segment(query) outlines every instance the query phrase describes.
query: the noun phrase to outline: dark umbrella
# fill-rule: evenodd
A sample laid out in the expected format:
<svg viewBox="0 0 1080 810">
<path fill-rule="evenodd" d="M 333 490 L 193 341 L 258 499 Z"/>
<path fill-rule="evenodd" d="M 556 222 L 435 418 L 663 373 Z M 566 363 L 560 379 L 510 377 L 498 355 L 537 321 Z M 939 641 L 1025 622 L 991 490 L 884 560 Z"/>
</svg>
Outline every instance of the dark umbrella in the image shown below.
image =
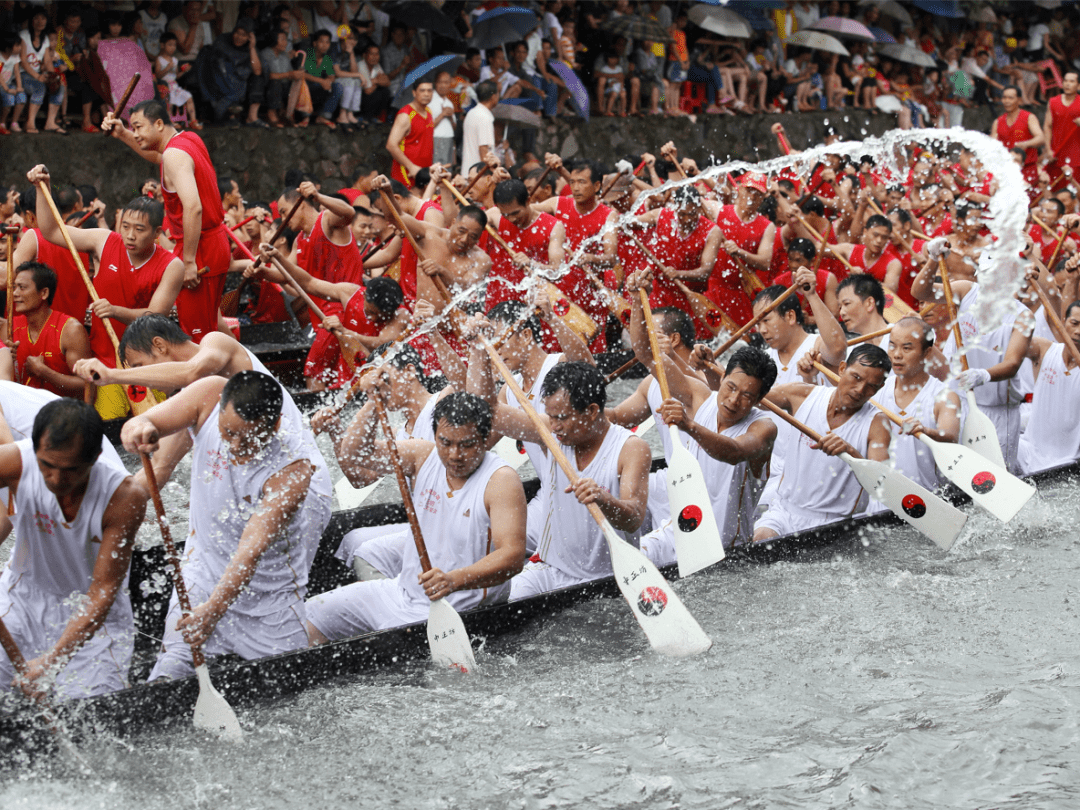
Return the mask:
<svg viewBox="0 0 1080 810">
<path fill-rule="evenodd" d="M 516 7 L 494 8 L 480 16 L 472 23 L 473 35 L 472 45 L 482 51 L 502 45 L 506 43 L 520 40 L 539 25 L 540 20 L 535 13 L 527 9 Z"/>
<path fill-rule="evenodd" d="M 606 20 L 599 26 L 601 30 L 610 35 L 613 39 L 622 36 L 637 42 L 646 40 L 651 41 L 667 42 L 673 40 L 666 29 L 654 20 L 636 15 L 623 14 L 619 16 Z"/>
<path fill-rule="evenodd" d="M 419 29 L 432 31 L 444 37 L 456 40 L 461 40 L 462 36 L 448 16 L 427 2 L 390 2 L 383 5 L 381 10 L 394 19 L 404 22 L 408 25 Z"/>
<path fill-rule="evenodd" d="M 956 0 L 912 0 L 912 5 L 933 15 L 947 18 L 958 19 L 965 17 Z"/>
<path fill-rule="evenodd" d="M 464 61 L 465 57 L 459 54 L 444 54 L 427 60 L 409 72 L 404 78 L 400 89 L 392 102 L 392 107 L 399 108 L 412 100 L 412 86 L 420 80 L 434 81 L 435 76 L 444 70 L 453 75 L 457 69 Z"/>
<path fill-rule="evenodd" d="M 571 68 L 564 62 L 560 60 L 551 60 L 549 65 L 562 79 L 570 93 L 574 103 L 582 117 L 587 121 L 589 120 L 590 105 L 588 92 L 579 78 Z"/>
</svg>

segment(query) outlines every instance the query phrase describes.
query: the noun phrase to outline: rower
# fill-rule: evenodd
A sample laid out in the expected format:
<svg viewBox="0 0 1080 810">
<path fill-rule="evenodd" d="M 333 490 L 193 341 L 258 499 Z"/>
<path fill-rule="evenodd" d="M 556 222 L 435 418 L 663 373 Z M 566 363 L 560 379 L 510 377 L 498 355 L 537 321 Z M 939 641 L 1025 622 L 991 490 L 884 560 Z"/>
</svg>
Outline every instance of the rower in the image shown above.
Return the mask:
<svg viewBox="0 0 1080 810">
<path fill-rule="evenodd" d="M 404 473 L 412 480 L 412 497 L 432 568 L 424 573 L 415 544 L 406 544 L 401 571 L 395 578 L 353 583 L 312 598 L 307 605 L 307 626 L 312 645 L 427 620 L 430 602 L 443 598 L 458 611 L 506 601 L 510 594 L 510 578 L 520 570 L 525 557 L 526 505 L 523 485 L 514 470 L 485 447 L 493 425 L 490 405 L 472 394 L 454 393 L 440 401 L 433 411 L 435 442 L 411 438 L 397 443 Z M 387 473 L 395 470 L 385 441 L 375 441 L 376 423 L 373 396 L 380 396 L 385 384 L 378 370 L 363 377 L 369 397 L 350 427 L 343 444 L 345 455 L 367 468 Z"/>
<path fill-rule="evenodd" d="M 147 312 L 168 315 L 184 282 L 184 265 L 180 258 L 169 253 L 156 242 L 162 231 L 164 212 L 162 205 L 147 197 L 140 196 L 131 200 L 121 212 L 121 233 L 101 228 L 84 229 L 68 228 L 67 232 L 76 249 L 92 255 L 98 268 L 93 282 L 100 299 L 91 304 L 92 316 L 89 339 L 93 355 L 108 367 L 116 366 L 116 351 L 102 319 L 109 319 L 118 338 L 122 337 L 125 326 Z M 95 405 L 104 420 L 125 416 L 129 408 L 129 398 L 119 386 L 100 386 Z M 59 227 L 51 215 L 43 194 L 38 194 L 37 212 L 43 235 L 53 244 L 63 244 L 63 237 Z M 45 165 L 37 165 L 26 175 L 31 183 L 49 183 L 49 174 Z"/>
<path fill-rule="evenodd" d="M 512 582 L 511 601 L 532 595 L 612 575 L 612 566 L 604 534 L 584 505 L 595 503 L 615 530 L 630 538 L 641 527 L 648 510 L 648 474 L 652 455 L 645 441 L 605 418 L 606 386 L 603 375 L 595 366 L 577 361 L 559 363 L 549 371 L 539 392 L 546 411 L 538 417 L 546 422 L 566 456 L 582 475 L 573 487 L 550 455 L 546 454 L 544 475 L 552 484 L 545 488 L 544 522 L 535 556 Z M 514 439 L 541 444 L 541 436 L 524 411 L 499 403 L 495 412 L 495 430 Z M 480 341 L 473 341 L 470 362 L 470 387 L 476 385 L 479 394 L 490 403 L 496 401 L 489 356 Z"/>
<path fill-rule="evenodd" d="M 789 449 L 785 461 L 785 474 L 779 484 L 777 496 L 755 525 L 754 541 L 764 541 L 810 529 L 852 516 L 866 505 L 865 494 L 849 466 L 836 456 L 846 452 L 853 457 L 885 462 L 888 458 L 890 434 L 884 418 L 869 402 L 883 386 L 891 365 L 887 354 L 877 346 L 862 344 L 854 348 L 839 368 L 839 378 L 835 388 L 801 383 L 791 383 L 773 388 L 766 397 L 771 403 L 787 411 L 821 435 L 821 443 L 814 443 L 804 436 Z"/>
<path fill-rule="evenodd" d="M 145 512 L 148 493 L 122 468 L 102 459 L 103 423 L 93 407 L 73 400 L 60 399 L 47 403 L 35 416 L 31 438 L 0 446 L 0 484 L 14 491 L 16 544 L 0 579 L 0 615 L 28 662 L 27 675 L 13 680 L 27 695 L 44 694 L 55 677 L 54 690 L 61 699 L 99 695 L 126 687 L 134 639 L 134 620 L 126 586 L 136 534 Z M 12 687 L 14 672 L 7 656 L 0 656 L 0 692 Z"/>
<path fill-rule="evenodd" d="M 259 371 L 243 371 L 226 380 L 216 376 L 197 381 L 173 397 L 125 424 L 121 438 L 129 452 L 153 452 L 163 436 L 182 433 L 193 447 L 190 486 L 190 534 L 186 546 L 183 574 L 193 606 L 193 613 L 182 617 L 175 593 L 170 600 L 162 651 L 149 679 L 184 677 L 193 671 L 189 644 L 200 645 L 207 656 L 235 653 L 246 661 L 307 646 L 304 603 L 310 567 L 331 512 L 331 485 L 325 462 L 310 433 L 282 430 L 284 393 L 276 380 Z"/>
<path fill-rule="evenodd" d="M 888 351 L 893 373 L 887 378 L 884 386 L 875 399 L 878 403 L 902 417 L 904 421 L 900 436 L 894 436 L 890 449 L 895 467 L 909 479 L 931 491 L 936 490 L 941 483 L 931 449 L 911 435 L 919 431 L 938 442 L 957 443 L 961 429 L 961 403 L 956 393 L 949 390 L 945 382 L 931 376 L 927 369 L 935 339 L 934 329 L 920 317 L 907 316 L 893 326 Z"/>
<path fill-rule="evenodd" d="M 1026 356 L 1036 364 L 1036 379 L 1032 401 L 1032 411 L 1027 430 L 1020 436 L 1017 459 L 1020 471 L 1029 474 L 1073 463 L 1080 459 L 1080 372 L 1066 344 L 1035 337 L 1031 341 Z M 1080 348 L 1080 301 L 1074 301 L 1069 304 L 1062 319 L 1067 338 Z"/>
<path fill-rule="evenodd" d="M 765 278 L 771 263 L 776 226 L 758 211 L 768 191 L 762 176 L 747 171 L 739 178 L 735 203 L 721 208 L 716 220 L 723 235 L 720 252 L 714 269 L 709 277 L 706 295 L 741 326 L 752 318 L 752 305 L 743 288 L 742 271 L 736 262 L 740 262 L 751 272 L 756 272 Z"/>
<path fill-rule="evenodd" d="M 1032 217 L 1037 216 L 1042 224 L 1033 221 L 1028 233 L 1038 251 L 1037 258 L 1048 263 L 1057 248 L 1058 237 L 1052 234 L 1056 232 L 1059 221 L 1065 216 L 1065 205 L 1055 197 L 1050 197 L 1042 201 L 1037 212 L 1033 212 Z M 1075 253 L 1077 248 L 1077 242 L 1070 236 L 1066 236 L 1062 249 L 1065 254 Z M 1043 225 L 1048 227 L 1052 233 L 1047 233 Z"/>
<path fill-rule="evenodd" d="M 835 253 L 848 260 L 851 265 L 865 271 L 885 287 L 894 292 L 898 290 L 901 278 L 902 263 L 899 257 L 891 248 L 890 241 L 893 229 L 892 223 L 887 217 L 876 214 L 867 219 L 862 236 L 862 244 L 841 243 L 831 248 Z"/>
<path fill-rule="evenodd" d="M 852 335 L 859 336 L 886 329 L 890 326 L 883 316 L 885 308 L 885 292 L 880 282 L 869 274 L 856 273 L 841 281 L 837 289 L 837 296 L 839 307 L 839 318 L 846 331 Z M 890 336 L 886 335 L 869 341 L 887 351 Z"/>
<path fill-rule="evenodd" d="M 17 375 L 30 388 L 41 388 L 60 396 L 83 397 L 84 383 L 71 370 L 78 361 L 92 356 L 88 336 L 82 324 L 68 314 L 52 308 L 58 283 L 57 275 L 52 268 L 37 262 L 27 262 L 19 266 L 14 278 L 13 295 L 14 313 L 11 338 L 17 345 Z"/>
<path fill-rule="evenodd" d="M 372 190 L 369 194 L 370 208 L 390 222 L 394 221 L 379 191 L 384 190 L 392 196 L 403 213 L 431 226 L 441 228 L 446 224 L 442 210 L 438 203 L 432 200 L 423 200 L 411 194 L 408 188 L 397 180 L 391 180 L 383 175 L 378 175 L 371 183 Z M 398 279 L 408 306 L 418 297 L 423 297 L 435 303 L 438 299 L 430 294 L 423 295 L 421 291 L 424 280 L 418 272 L 418 258 L 409 241 L 396 238 L 382 250 L 365 260 L 365 267 L 378 267 L 390 264 L 396 259 L 400 260 Z"/>
<path fill-rule="evenodd" d="M 786 255 L 786 270 L 775 274 L 771 284 L 785 289 L 793 283 L 792 268 L 808 267 L 814 264 L 818 249 L 810 240 L 799 237 L 792 240 Z M 834 321 L 839 310 L 837 295 L 838 281 L 836 275 L 828 270 L 819 268 L 816 272 L 814 287 L 817 295 L 825 304 Z M 803 316 L 813 325 L 816 325 L 816 317 L 808 300 L 804 301 L 801 295 Z"/>
<path fill-rule="evenodd" d="M 975 205 L 962 202 L 956 206 L 956 217 L 952 232 L 948 234 L 949 251 L 945 256 L 948 271 L 951 281 L 965 280 L 971 282 L 976 281 L 977 262 L 984 250 L 990 246 L 991 238 L 989 234 L 984 234 L 983 209 Z"/>
</svg>

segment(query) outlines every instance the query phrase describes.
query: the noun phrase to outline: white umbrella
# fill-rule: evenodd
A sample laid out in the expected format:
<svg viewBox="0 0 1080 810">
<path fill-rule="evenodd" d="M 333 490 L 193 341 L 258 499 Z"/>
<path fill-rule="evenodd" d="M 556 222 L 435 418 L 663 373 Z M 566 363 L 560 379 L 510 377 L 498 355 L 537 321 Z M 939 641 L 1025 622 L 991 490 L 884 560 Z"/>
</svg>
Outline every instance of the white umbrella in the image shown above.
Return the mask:
<svg viewBox="0 0 1080 810">
<path fill-rule="evenodd" d="M 786 40 L 787 45 L 794 45 L 846 56 L 850 53 L 838 39 L 820 32 L 805 29 L 792 33 Z"/>
<path fill-rule="evenodd" d="M 937 68 L 937 63 L 930 55 L 916 48 L 899 44 L 890 44 L 879 47 L 877 51 L 880 56 L 885 56 L 891 59 L 927 68 Z"/>
<path fill-rule="evenodd" d="M 992 24 L 997 22 L 997 17 L 994 11 L 988 6 L 983 6 L 976 9 L 969 14 L 969 19 L 975 22 L 982 23 Z"/>
<path fill-rule="evenodd" d="M 860 0 L 860 5 L 872 5 L 876 6 L 881 14 L 895 19 L 904 25 L 913 25 L 913 20 L 909 13 L 900 3 L 895 0 Z"/>
<path fill-rule="evenodd" d="M 746 19 L 733 11 L 727 9 L 700 3 L 691 7 L 688 13 L 688 20 L 704 29 L 722 36 L 738 38 L 750 38 L 752 34 L 752 27 Z"/>
</svg>

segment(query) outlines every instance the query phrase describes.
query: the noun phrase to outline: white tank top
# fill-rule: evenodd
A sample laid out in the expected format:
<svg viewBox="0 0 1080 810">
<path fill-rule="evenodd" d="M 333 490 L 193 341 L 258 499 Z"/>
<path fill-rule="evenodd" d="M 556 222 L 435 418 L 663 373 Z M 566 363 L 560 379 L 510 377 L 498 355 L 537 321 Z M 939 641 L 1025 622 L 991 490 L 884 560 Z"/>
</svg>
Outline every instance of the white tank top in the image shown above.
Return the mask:
<svg viewBox="0 0 1080 810">
<path fill-rule="evenodd" d="M 808 334 L 796 351 L 792 355 L 786 367 L 782 363 L 777 350 L 770 347 L 766 348 L 766 352 L 776 365 L 777 377 L 773 387 L 794 382 L 805 382 L 798 372 L 797 367 L 799 360 L 806 354 L 812 351 L 818 335 Z M 777 434 L 768 468 L 782 473 L 786 451 L 798 440 L 798 431 L 782 420 L 778 418 L 773 420 L 776 424 Z M 815 376 L 821 383 L 821 374 Z"/>
<path fill-rule="evenodd" d="M 890 454 L 896 468 L 910 479 L 932 491 L 940 484 L 939 477 L 931 449 L 914 436 L 901 434 L 898 429 L 894 429 L 890 446 Z M 944 397 L 948 389 L 945 383 L 930 376 L 913 400 L 902 410 L 897 403 L 895 394 L 898 377 L 891 375 L 886 380 L 883 389 L 873 398 L 884 407 L 905 418 L 917 419 L 925 428 L 937 429 L 934 409 L 939 397 Z"/>
<path fill-rule="evenodd" d="M 508 465 L 492 452 L 486 453 L 483 462 L 458 491 L 451 491 L 447 482 L 446 469 L 434 447 L 417 473 L 412 489 L 414 503 L 431 565 L 445 572 L 472 565 L 493 551 L 490 528 L 492 524 L 484 502 L 487 487 L 494 473 Z M 410 529 L 398 582 L 411 602 L 418 603 L 430 602 L 417 581 L 422 569 Z M 456 591 L 445 599 L 458 610 L 506 600 L 509 596 L 510 584 L 509 580 L 497 587 Z"/>
<path fill-rule="evenodd" d="M 755 476 L 746 461 L 733 465 L 716 459 L 707 453 L 694 441 L 689 449 L 699 462 L 709 493 L 717 525 L 726 547 L 751 540 L 757 504 L 765 485 L 767 465 L 763 464 L 761 476 Z M 743 420 L 719 433 L 734 440 L 745 434 L 750 427 L 760 420 L 769 420 L 770 416 L 760 409 L 753 409 Z M 714 431 L 717 426 L 718 401 L 715 393 L 699 406 L 695 421 Z"/>
<path fill-rule="evenodd" d="M 441 397 L 436 394 L 429 397 L 418 414 L 413 426 L 413 430 L 411 434 L 406 430 L 405 424 L 398 428 L 395 437 L 398 442 L 411 439 L 418 439 L 435 443 L 435 437 L 432 416 L 435 407 Z"/>
<path fill-rule="evenodd" d="M 190 499 L 190 528 L 187 557 L 201 567 L 213 582 L 217 582 L 236 551 L 243 532 L 262 496 L 263 488 L 269 478 L 296 461 L 305 460 L 314 467 L 307 497 L 293 518 L 284 537 L 272 544 L 260 557 L 254 574 L 234 604 L 239 611 L 251 615 L 268 615 L 304 598 L 310 566 L 318 544 L 318 536 L 312 541 L 302 529 L 305 522 L 305 510 L 310 509 L 313 498 L 331 498 L 332 489 L 325 461 L 308 430 L 293 431 L 285 429 L 286 419 L 283 411 L 282 426 L 257 459 L 242 464 L 232 463 L 229 448 L 222 442 L 218 425 L 220 407 L 218 403 L 196 436 L 192 452 Z"/>
<path fill-rule="evenodd" d="M 540 393 L 545 379 L 553 367 L 564 360 L 564 355 L 559 353 L 547 355 L 534 383 L 526 393 L 530 403 L 539 414 L 547 413 L 543 398 Z M 522 442 L 525 451 L 543 485 L 545 481 L 545 470 L 547 469 L 546 454 L 542 445 L 531 442 Z M 513 392 L 507 387 L 507 404 L 511 407 L 521 409 L 521 405 Z M 518 384 L 522 386 L 522 377 L 519 372 L 513 376 Z"/>
<path fill-rule="evenodd" d="M 975 311 L 981 288 L 979 284 L 973 284 L 969 292 L 960 303 L 957 313 L 969 367 L 987 369 L 1003 360 L 1018 317 L 1025 308 L 1018 302 L 1012 301 L 1000 326 L 992 331 L 983 333 L 975 316 Z M 975 399 L 978 404 L 992 407 L 1021 402 L 1023 398 L 1019 384 L 1010 379 L 997 382 L 989 382 L 974 389 Z M 942 351 L 950 360 L 957 352 L 955 337 L 951 331 Z"/>
<path fill-rule="evenodd" d="M 1023 471 L 1029 473 L 1071 463 L 1080 458 L 1080 369 L 1073 368 L 1066 373 L 1064 357 L 1065 344 L 1055 343 L 1045 353 L 1034 388 L 1031 415 L 1026 431 L 1021 437 L 1017 458 Z"/>
<path fill-rule="evenodd" d="M 104 512 L 115 492 L 128 476 L 126 471 L 100 461 L 93 465 L 85 494 L 74 520 L 67 522 L 54 494 L 46 487 L 30 440 L 23 440 L 16 443 L 21 453 L 22 467 L 16 498 L 17 511 L 12 519 L 16 534 L 15 545 L 0 585 L 5 591 L 17 587 L 54 600 L 62 600 L 74 595 L 85 596 L 90 587 L 103 536 L 102 520 Z M 109 614 L 109 623 L 132 619 L 125 572 L 123 589 L 118 593 Z"/>
<path fill-rule="evenodd" d="M 832 457 L 812 448 L 813 441 L 800 432 L 798 441 L 789 447 L 785 462 L 784 475 L 778 490 L 778 499 L 785 509 L 797 515 L 827 515 L 832 519 L 851 515 L 856 511 L 863 494 L 862 488 L 846 463 L 838 457 Z M 827 417 L 829 402 L 836 389 L 817 386 L 803 402 L 795 417 L 823 436 L 830 431 Z M 869 428 L 877 410 L 867 402 L 861 409 L 833 431 L 850 444 L 865 458 L 867 452 Z"/>
<path fill-rule="evenodd" d="M 302 415 L 287 389 L 279 383 L 283 393 L 282 418 L 279 432 L 289 432 L 299 436 L 305 432 L 310 433 L 309 429 L 305 426 Z M 251 351 L 244 347 L 254 370 L 267 375 L 276 381 L 278 380 Z"/>
<path fill-rule="evenodd" d="M 602 531 L 584 506 L 579 503 L 574 495 L 564 492 L 570 481 L 550 456 L 546 461 L 547 474 L 553 485 L 544 488 L 543 525 L 536 552 L 542 560 L 571 577 L 584 581 L 611 575 L 613 571 L 608 548 Z M 617 496 L 621 490 L 618 469 L 619 456 L 626 442 L 633 434 L 624 428 L 611 424 L 597 453 L 585 468 L 578 471 L 580 476 L 593 479 L 600 487 Z M 571 464 L 575 464 L 575 448 L 560 444 L 560 448 Z"/>
</svg>

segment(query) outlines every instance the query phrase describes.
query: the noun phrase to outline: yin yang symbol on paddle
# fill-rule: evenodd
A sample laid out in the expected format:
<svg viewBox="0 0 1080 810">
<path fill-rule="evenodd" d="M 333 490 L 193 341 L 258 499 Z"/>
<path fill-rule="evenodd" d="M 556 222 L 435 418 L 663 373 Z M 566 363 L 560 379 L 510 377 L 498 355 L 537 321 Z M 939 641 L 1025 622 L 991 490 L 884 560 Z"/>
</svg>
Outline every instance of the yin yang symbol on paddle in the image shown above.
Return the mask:
<svg viewBox="0 0 1080 810">
<path fill-rule="evenodd" d="M 905 513 L 911 517 L 917 519 L 923 517 L 926 513 L 926 505 L 922 498 L 915 494 L 909 494 L 902 499 L 901 505 Z"/>
<path fill-rule="evenodd" d="M 653 586 L 649 586 L 644 589 L 639 596 L 637 604 L 641 612 L 647 616 L 657 616 L 661 614 L 667 605 L 668 598 L 665 592 L 661 588 Z"/>
<path fill-rule="evenodd" d="M 975 475 L 972 480 L 972 488 L 979 494 L 986 494 L 992 491 L 996 485 L 996 479 L 991 472 L 985 471 Z"/>
<path fill-rule="evenodd" d="M 681 532 L 692 532 L 701 525 L 702 515 L 701 509 L 696 505 L 691 504 L 683 508 L 678 517 L 678 527 Z"/>
</svg>

